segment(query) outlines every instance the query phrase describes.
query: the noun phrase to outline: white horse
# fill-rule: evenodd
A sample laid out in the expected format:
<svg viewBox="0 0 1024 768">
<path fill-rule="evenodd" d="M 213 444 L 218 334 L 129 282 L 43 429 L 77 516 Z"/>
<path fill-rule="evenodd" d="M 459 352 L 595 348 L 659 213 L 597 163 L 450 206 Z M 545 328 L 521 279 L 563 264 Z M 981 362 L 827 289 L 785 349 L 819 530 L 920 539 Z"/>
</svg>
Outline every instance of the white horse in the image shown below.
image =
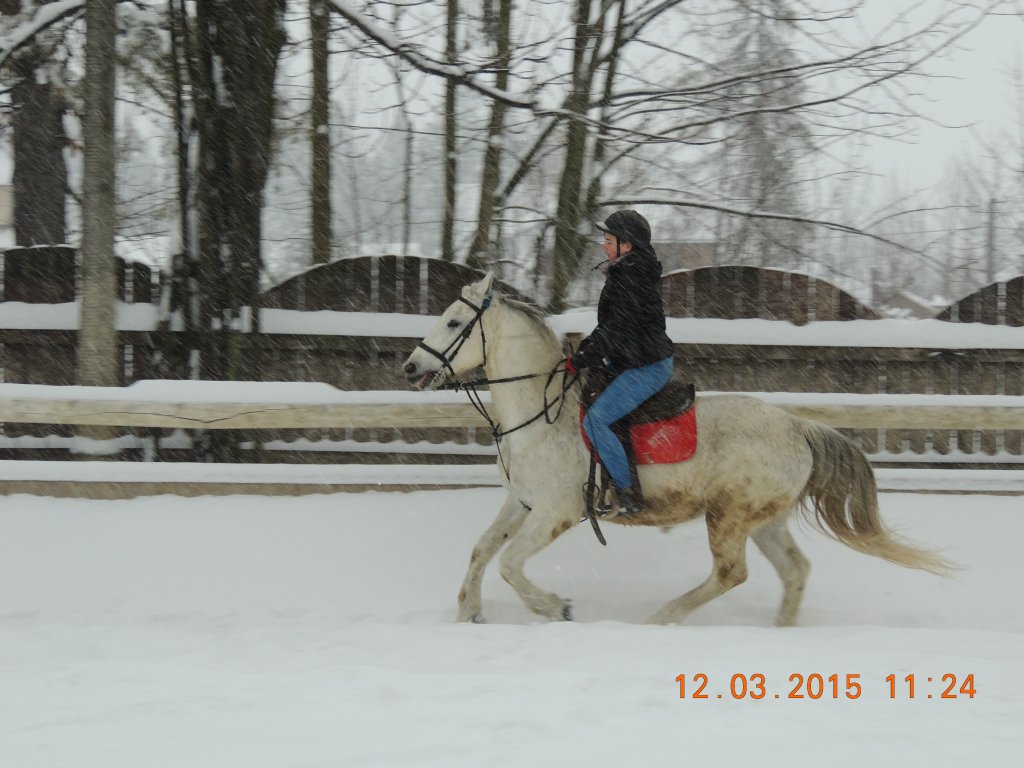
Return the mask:
<svg viewBox="0 0 1024 768">
<path fill-rule="evenodd" d="M 897 541 L 878 516 L 876 485 L 871 467 L 860 448 L 830 427 L 792 415 L 751 396 L 726 395 L 698 398 L 696 414 L 699 442 L 695 456 L 679 464 L 640 466 L 639 474 L 646 506 L 639 518 L 612 518 L 612 523 L 665 527 L 705 517 L 713 563 L 712 573 L 702 584 L 661 607 L 647 620 L 652 623 L 677 623 L 695 609 L 746 581 L 746 541 L 751 537 L 780 575 L 784 589 L 777 625 L 795 624 L 810 565 L 787 530 L 786 517 L 796 508 L 806 512 L 809 501 L 819 528 L 853 549 L 905 566 L 944 575 L 955 566 L 937 555 Z M 475 546 L 459 597 L 458 620 L 483 622 L 481 588 L 485 568 L 503 546 L 500 573 L 534 613 L 552 620 L 571 620 L 570 601 L 537 586 L 523 575 L 526 561 L 580 521 L 584 511 L 583 487 L 588 477 L 589 457 L 580 434 L 578 387 L 570 388 L 553 423 L 538 416 L 560 392 L 562 377 L 548 375 L 566 357 L 558 338 L 536 308 L 492 293 L 491 275 L 466 287 L 405 362 L 403 370 L 412 385 L 435 389 L 448 379 L 482 366 L 491 386 L 490 416 L 507 434 L 500 442 L 499 470 L 509 495 L 497 517 Z"/>
</svg>

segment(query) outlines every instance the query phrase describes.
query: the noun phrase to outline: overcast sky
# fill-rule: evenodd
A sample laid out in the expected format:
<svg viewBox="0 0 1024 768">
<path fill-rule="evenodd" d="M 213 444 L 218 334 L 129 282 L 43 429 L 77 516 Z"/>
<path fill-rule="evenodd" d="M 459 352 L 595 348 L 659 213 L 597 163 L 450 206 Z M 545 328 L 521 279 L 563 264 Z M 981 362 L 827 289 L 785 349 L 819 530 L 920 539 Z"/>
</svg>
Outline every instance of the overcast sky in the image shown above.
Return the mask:
<svg viewBox="0 0 1024 768">
<path fill-rule="evenodd" d="M 1024 85 L 1014 85 L 1013 72 L 1024 68 L 1024 15 L 988 17 L 944 57 L 928 62 L 925 68 L 938 76 L 920 82 L 925 98 L 914 101 L 919 111 L 935 122 L 920 121 L 906 143 L 880 142 L 874 164 L 880 174 L 897 174 L 909 187 L 938 180 L 946 169 L 948 159 L 960 156 L 981 156 L 983 142 L 999 146 L 999 138 L 1014 137 L 1019 151 L 1024 132 Z M 893 16 L 893 5 L 918 5 L 907 0 L 869 0 L 866 18 L 882 23 Z M 938 6 L 938 0 L 929 0 L 924 5 Z M 1024 14 L 1024 7 L 1020 7 L 1017 14 Z"/>
</svg>

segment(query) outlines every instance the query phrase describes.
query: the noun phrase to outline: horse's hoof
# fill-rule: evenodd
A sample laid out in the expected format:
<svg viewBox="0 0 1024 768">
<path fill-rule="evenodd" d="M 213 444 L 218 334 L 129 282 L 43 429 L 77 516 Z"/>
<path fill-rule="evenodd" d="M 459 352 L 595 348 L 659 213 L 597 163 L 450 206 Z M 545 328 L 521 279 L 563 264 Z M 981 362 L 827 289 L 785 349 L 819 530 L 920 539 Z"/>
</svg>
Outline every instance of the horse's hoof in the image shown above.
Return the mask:
<svg viewBox="0 0 1024 768">
<path fill-rule="evenodd" d="M 573 621 L 573 615 L 571 603 L 567 602 L 563 605 L 562 612 L 562 619 L 565 621 Z"/>
</svg>

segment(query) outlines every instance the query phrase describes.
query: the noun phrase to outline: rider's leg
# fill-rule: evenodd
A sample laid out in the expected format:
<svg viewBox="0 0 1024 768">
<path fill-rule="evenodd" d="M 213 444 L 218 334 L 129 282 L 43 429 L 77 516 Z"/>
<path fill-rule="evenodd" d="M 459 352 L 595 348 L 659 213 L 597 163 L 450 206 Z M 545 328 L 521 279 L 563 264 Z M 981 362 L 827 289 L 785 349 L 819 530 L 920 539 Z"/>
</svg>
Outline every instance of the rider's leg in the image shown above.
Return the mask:
<svg viewBox="0 0 1024 768">
<path fill-rule="evenodd" d="M 618 375 L 587 411 L 583 425 L 587 435 L 613 480 L 617 490 L 631 497 L 631 479 L 625 450 L 611 428 L 612 424 L 634 410 L 667 384 L 671 377 L 673 361 L 671 357 L 640 368 L 629 369 Z"/>
</svg>

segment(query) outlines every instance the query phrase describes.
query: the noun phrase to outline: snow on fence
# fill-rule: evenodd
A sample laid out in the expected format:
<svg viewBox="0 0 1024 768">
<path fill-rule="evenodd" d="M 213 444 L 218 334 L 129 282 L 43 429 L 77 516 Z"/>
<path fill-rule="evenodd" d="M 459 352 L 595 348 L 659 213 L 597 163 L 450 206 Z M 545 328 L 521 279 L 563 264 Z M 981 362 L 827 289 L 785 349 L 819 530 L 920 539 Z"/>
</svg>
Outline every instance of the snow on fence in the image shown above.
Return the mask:
<svg viewBox="0 0 1024 768">
<path fill-rule="evenodd" d="M 484 426 L 484 421 L 461 394 L 448 392 L 342 391 L 320 383 L 143 381 L 124 389 L 0 384 L 0 421 L 88 426 L 169 427 L 184 429 L 254 429 L 318 427 L 337 428 L 429 428 Z M 499 484 L 494 466 L 372 465 L 193 464 L 185 462 L 36 462 L 0 461 L 0 487 L 7 492 L 62 493 L 108 497 L 160 492 L 184 494 L 242 492 L 302 493 L 387 487 L 462 487 Z M 1024 429 L 1024 396 L 854 395 L 811 393 L 751 393 L 788 411 L 841 428 L 956 430 Z M 880 488 L 919 490 L 1024 492 L 1024 471 L 879 469 Z"/>
<path fill-rule="evenodd" d="M 853 393 L 866 396 L 906 396 L 906 403 L 921 396 L 1024 396 L 1024 335 L 1019 327 L 941 322 L 937 320 L 886 320 L 822 321 L 799 326 L 786 322 L 755 319 L 672 318 L 668 330 L 677 344 L 678 371 L 702 390 L 785 393 Z M 400 375 L 401 362 L 433 320 L 429 316 L 348 312 L 269 310 L 263 337 L 266 379 L 285 381 L 296 377 L 328 383 L 344 390 L 394 390 L 395 397 L 407 386 Z M 893 423 L 888 427 L 852 425 L 842 428 L 879 462 L 1024 464 L 1024 430 L 995 419 L 968 428 L 932 422 L 931 428 Z M 306 422 L 258 436 L 265 450 L 327 459 L 331 451 L 352 456 L 369 452 L 413 453 L 416 445 L 420 455 L 454 454 L 448 447 L 459 443 L 461 455 L 494 453 L 487 433 L 478 426 L 450 426 L 442 428 L 348 426 L 335 428 L 320 410 Z M 0 444 L 6 458 L 48 458 L 74 449 L 73 421 L 22 423 L 0 418 L 7 427 Z M 56 350 L 39 338 L 15 337 L 30 332 L 6 330 L 7 344 L 0 346 L 6 380 L 69 385 L 74 379 L 70 369 L 56 381 L 36 378 L 29 369 L 13 365 L 19 360 L 47 359 L 74 360 L 73 332 L 64 331 L 66 347 Z M 571 339 L 587 332 L 594 324 L 594 312 L 576 311 L 552 319 L 557 329 Z M 160 443 L 169 453 L 189 446 L 178 435 L 163 435 Z M 136 452 L 143 450 L 140 436 L 125 433 L 118 445 Z M 146 377 L 145 356 L 134 346 L 136 377 Z M 165 429 L 188 425 L 166 420 L 159 425 L 135 425 L 132 429 Z M 269 426 L 273 414 L 262 416 Z"/>
<path fill-rule="evenodd" d="M 243 382 L 148 380 L 123 388 L 0 384 L 0 422 L 195 429 L 364 428 L 484 427 L 487 423 L 461 392 L 343 391 L 319 382 Z M 872 395 L 822 393 L 746 392 L 795 414 L 841 428 L 925 429 L 936 430 L 1024 430 L 1024 396 L 880 394 Z M 701 396 L 712 397 L 725 392 L 702 392 Z"/>
<path fill-rule="evenodd" d="M 863 395 L 1024 396 L 1024 276 L 996 283 L 958 301 L 931 320 L 863 319 L 877 314 L 822 280 L 783 272 L 742 267 L 711 267 L 667 274 L 662 284 L 680 374 L 704 391 L 857 393 Z M 260 377 L 268 381 L 324 382 L 344 390 L 405 389 L 400 364 L 461 286 L 476 276 L 470 269 L 432 259 L 381 256 L 347 259 L 313 269 L 267 291 L 261 299 L 261 333 L 249 340 L 261 365 Z M 78 313 L 75 297 L 74 254 L 70 248 L 15 249 L 0 255 L 0 381 L 66 385 L 74 383 Z M 408 460 L 483 461 L 495 451 L 488 434 L 478 427 L 330 427 L 317 412 L 305 427 L 263 428 L 242 440 L 287 461 L 354 461 L 385 453 Z M 1024 431 L 1003 423 L 983 428 L 842 427 L 877 462 L 930 464 L 1024 465 Z M 124 265 L 120 273 L 118 316 L 122 383 L 184 373 L 188 348 L 179 332 L 156 330 L 158 290 L 152 272 L 138 265 Z M 63 458 L 83 448 L 71 422 L 21 423 L 0 421 L 0 458 Z M 169 458 L 187 458 L 189 433 L 164 426 L 132 426 L 101 449 L 137 459 L 154 443 Z M 572 311 L 550 320 L 568 338 L 587 334 L 596 321 L 594 311 Z"/>
</svg>

